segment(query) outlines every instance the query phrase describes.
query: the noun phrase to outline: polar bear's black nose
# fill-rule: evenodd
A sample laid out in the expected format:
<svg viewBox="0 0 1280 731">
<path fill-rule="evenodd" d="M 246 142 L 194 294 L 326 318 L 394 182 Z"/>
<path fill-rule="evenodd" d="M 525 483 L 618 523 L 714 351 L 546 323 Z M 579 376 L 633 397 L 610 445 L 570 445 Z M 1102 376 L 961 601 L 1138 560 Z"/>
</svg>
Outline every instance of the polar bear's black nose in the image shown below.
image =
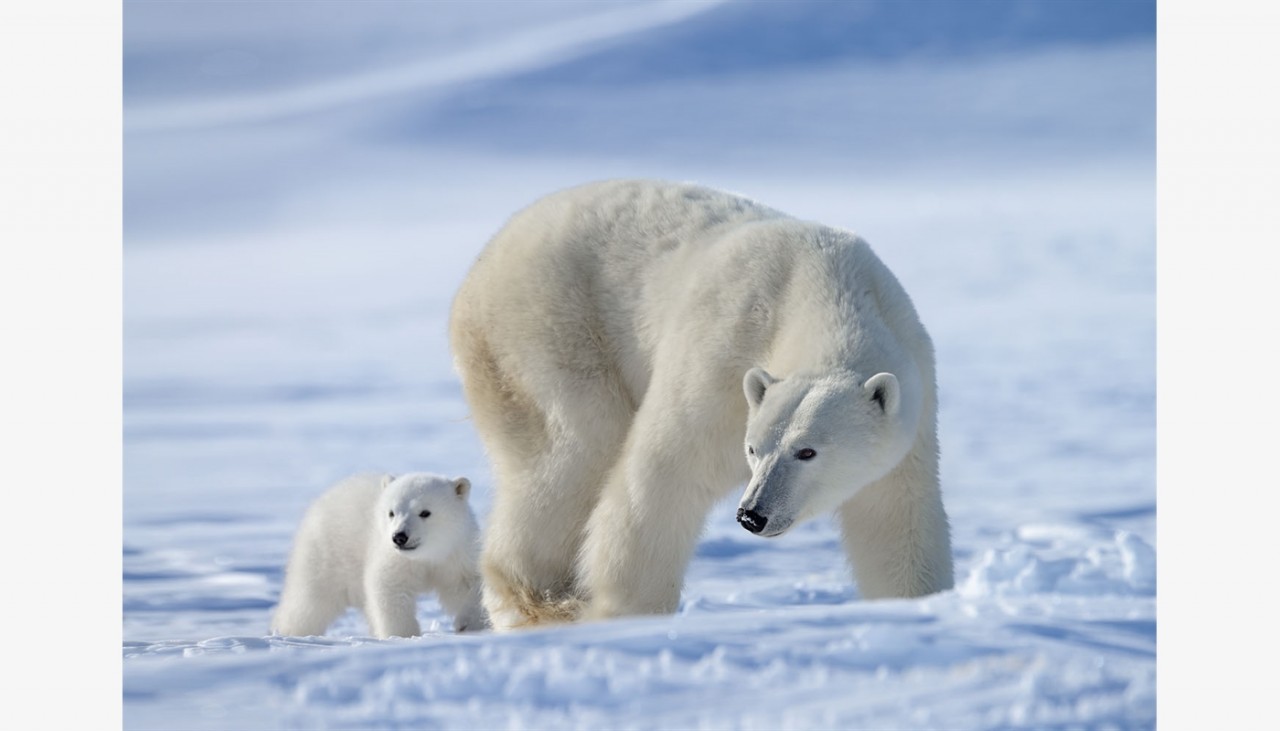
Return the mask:
<svg viewBox="0 0 1280 731">
<path fill-rule="evenodd" d="M 396 533 L 392 536 L 392 541 L 398 546 L 404 546 L 408 540 L 408 536 L 405 532 L 401 531 Z"/>
<path fill-rule="evenodd" d="M 737 514 L 738 522 L 745 528 L 751 532 L 758 534 L 764 529 L 768 521 L 767 517 L 759 515 L 756 511 L 739 508 Z"/>
</svg>

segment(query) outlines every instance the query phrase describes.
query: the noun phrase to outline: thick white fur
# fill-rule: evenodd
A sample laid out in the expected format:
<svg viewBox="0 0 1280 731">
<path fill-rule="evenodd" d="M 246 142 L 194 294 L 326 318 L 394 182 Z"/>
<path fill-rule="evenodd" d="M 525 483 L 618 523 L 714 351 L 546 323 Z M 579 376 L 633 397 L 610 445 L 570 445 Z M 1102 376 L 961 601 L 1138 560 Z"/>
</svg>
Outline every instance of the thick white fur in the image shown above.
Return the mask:
<svg viewBox="0 0 1280 731">
<path fill-rule="evenodd" d="M 493 461 L 498 487 L 481 558 L 485 605 L 497 629 L 585 618 L 675 611 L 684 575 L 710 507 L 735 486 L 748 482 L 742 508 L 772 512 L 766 536 L 822 511 L 838 511 L 850 562 L 863 597 L 909 597 L 952 587 L 949 531 L 938 485 L 933 346 L 906 293 L 865 242 L 848 232 L 794 219 L 743 198 L 696 186 L 647 181 L 613 181 L 582 186 L 548 196 L 515 215 L 483 251 L 454 299 L 450 329 L 455 359 L 477 428 Z M 800 463 L 793 454 L 807 446 L 818 456 Z"/>
<path fill-rule="evenodd" d="M 466 478 L 451 478 L 425 473 L 411 473 L 395 478 L 389 475 L 365 474 L 349 477 L 329 489 L 308 508 L 298 531 L 286 570 L 284 588 L 270 627 L 275 634 L 299 636 L 321 635 L 349 606 L 361 608 L 375 637 L 412 637 L 421 633 L 416 614 L 417 596 L 435 590 L 444 611 L 453 617 L 456 632 L 488 629 L 488 622 L 481 601 L 478 565 L 479 528 L 468 503 L 470 484 Z M 397 547 L 392 538 L 397 532 L 405 533 L 404 550 Z M 424 510 L 431 514 L 426 518 L 419 517 Z"/>
</svg>

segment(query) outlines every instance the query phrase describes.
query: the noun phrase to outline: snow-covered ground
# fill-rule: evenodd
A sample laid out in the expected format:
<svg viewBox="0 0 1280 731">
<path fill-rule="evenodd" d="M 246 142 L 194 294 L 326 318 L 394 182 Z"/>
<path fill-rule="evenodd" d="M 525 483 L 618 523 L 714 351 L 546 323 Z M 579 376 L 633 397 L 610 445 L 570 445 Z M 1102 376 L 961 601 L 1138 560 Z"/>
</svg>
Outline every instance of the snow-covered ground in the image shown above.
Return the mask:
<svg viewBox="0 0 1280 731">
<path fill-rule="evenodd" d="M 1154 728 L 1156 715 L 1155 262 L 1155 52 L 1153 3 L 1044 3 L 936 3 L 125 3 L 123 721 L 128 729 L 434 728 Z M 340 476 L 367 469 L 421 469 L 470 475 L 482 524 L 491 496 L 490 473 L 451 366 L 444 329 L 451 295 L 484 241 L 519 207 L 559 187 L 606 177 L 668 177 L 732 189 L 788 212 L 862 233 L 910 291 L 938 349 L 943 484 L 957 559 L 957 589 L 921 600 L 861 602 L 831 523 L 823 519 L 767 542 L 738 527 L 731 498 L 714 511 L 689 572 L 678 614 L 503 635 L 453 636 L 433 600 L 422 601 L 423 638 L 377 642 L 354 611 L 322 638 L 270 637 L 266 631 L 293 531 L 307 503 Z"/>
</svg>

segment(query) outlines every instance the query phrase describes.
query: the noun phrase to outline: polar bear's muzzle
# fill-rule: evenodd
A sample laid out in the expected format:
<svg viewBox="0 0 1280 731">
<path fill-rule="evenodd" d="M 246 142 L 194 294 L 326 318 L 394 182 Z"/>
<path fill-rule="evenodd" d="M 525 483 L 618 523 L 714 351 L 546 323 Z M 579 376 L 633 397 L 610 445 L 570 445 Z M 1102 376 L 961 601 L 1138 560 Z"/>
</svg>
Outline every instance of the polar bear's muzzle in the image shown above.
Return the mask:
<svg viewBox="0 0 1280 731">
<path fill-rule="evenodd" d="M 768 522 L 768 517 L 760 515 L 753 510 L 749 510 L 741 507 L 737 511 L 737 520 L 742 526 L 751 532 L 758 534 L 763 531 Z"/>
<path fill-rule="evenodd" d="M 737 521 L 747 530 L 754 534 L 769 537 L 778 536 L 790 528 L 794 521 L 794 516 L 782 494 L 781 488 L 787 481 L 787 469 L 767 464 L 764 476 L 752 481 L 739 504 L 737 512 Z"/>
<path fill-rule="evenodd" d="M 794 521 L 777 515 L 771 520 L 769 515 L 763 514 L 753 509 L 740 507 L 737 512 L 737 520 L 743 527 L 752 533 L 767 538 L 775 537 L 780 535 L 790 528 Z"/>
</svg>

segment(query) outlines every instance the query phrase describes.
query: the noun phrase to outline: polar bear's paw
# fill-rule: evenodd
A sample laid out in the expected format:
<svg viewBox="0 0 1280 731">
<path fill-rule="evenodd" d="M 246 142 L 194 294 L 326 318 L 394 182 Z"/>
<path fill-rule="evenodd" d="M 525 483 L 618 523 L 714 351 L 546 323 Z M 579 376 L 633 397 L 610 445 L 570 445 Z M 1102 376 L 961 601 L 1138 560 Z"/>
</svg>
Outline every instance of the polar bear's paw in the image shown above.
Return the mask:
<svg viewBox="0 0 1280 731">
<path fill-rule="evenodd" d="M 496 589 L 490 582 L 486 582 L 484 590 L 484 603 L 494 630 L 503 631 L 575 622 L 582 617 L 586 603 L 581 597 L 535 590 L 530 587 L 508 585 L 502 590 Z"/>
</svg>

